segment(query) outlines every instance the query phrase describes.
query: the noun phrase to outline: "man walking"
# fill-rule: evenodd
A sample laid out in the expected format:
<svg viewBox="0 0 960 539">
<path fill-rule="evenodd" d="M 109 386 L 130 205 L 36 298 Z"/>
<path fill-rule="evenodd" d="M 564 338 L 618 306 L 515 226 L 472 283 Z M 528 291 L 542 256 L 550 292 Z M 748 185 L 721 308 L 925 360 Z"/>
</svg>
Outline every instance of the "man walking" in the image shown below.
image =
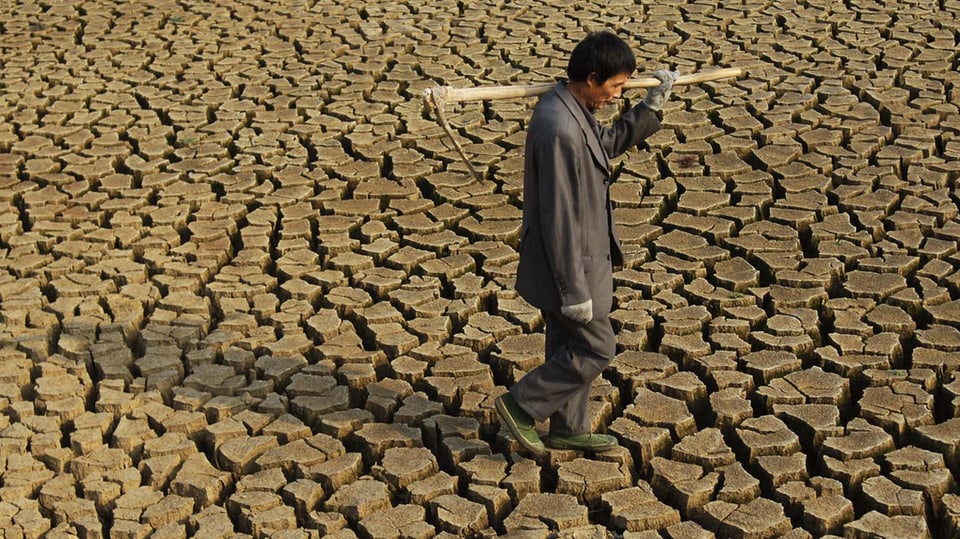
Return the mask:
<svg viewBox="0 0 960 539">
<path fill-rule="evenodd" d="M 616 341 L 609 316 L 612 306 L 614 265 L 622 265 L 623 256 L 614 226 L 609 193 L 611 157 L 616 157 L 657 131 L 660 126 L 657 113 L 671 92 L 677 73 L 663 70 L 654 73 L 662 85 L 649 89 L 642 103 L 629 110 L 609 128 L 599 125 L 593 114 L 609 102 L 620 97 L 623 86 L 636 67 L 635 57 L 627 44 L 609 31 L 589 34 L 572 52 L 567 68 L 568 82 L 561 82 L 540 98 L 531 118 L 525 144 L 524 196 L 519 265 L 516 286 L 520 296 L 542 311 L 546 328 L 545 363 L 528 373 L 494 402 L 501 421 L 524 447 L 536 455 L 544 453 L 545 447 L 602 451 L 617 446 L 614 436 L 591 433 L 588 406 L 592 381 L 601 374 L 615 355 Z M 541 441 L 534 428 L 535 421 L 550 418 L 550 433 Z"/>
</svg>

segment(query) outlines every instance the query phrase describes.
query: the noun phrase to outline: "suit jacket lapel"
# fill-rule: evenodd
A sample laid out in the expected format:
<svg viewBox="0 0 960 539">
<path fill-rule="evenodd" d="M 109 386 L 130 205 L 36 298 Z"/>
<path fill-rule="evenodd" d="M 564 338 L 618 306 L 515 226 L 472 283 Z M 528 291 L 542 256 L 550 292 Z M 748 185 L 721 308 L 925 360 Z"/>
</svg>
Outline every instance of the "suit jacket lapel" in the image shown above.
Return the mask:
<svg viewBox="0 0 960 539">
<path fill-rule="evenodd" d="M 585 112 L 574 96 L 567 90 L 564 84 L 561 82 L 556 85 L 555 91 L 575 119 L 586 137 L 591 154 L 598 165 L 609 175 L 610 170 L 609 159 L 606 153 L 601 146 L 599 139 L 589 119 L 585 117 Z"/>
</svg>

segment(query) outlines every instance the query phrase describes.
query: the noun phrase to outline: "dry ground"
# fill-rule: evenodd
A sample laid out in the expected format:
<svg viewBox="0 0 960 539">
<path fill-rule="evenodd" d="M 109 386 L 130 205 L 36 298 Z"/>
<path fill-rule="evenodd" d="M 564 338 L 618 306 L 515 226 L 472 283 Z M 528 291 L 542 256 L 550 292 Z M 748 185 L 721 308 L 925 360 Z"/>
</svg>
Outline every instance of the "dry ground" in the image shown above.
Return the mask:
<svg viewBox="0 0 960 539">
<path fill-rule="evenodd" d="M 955 477 L 960 470 L 960 225 L 959 0 L 742 0 L 555 2 L 524 0 L 362 2 L 334 0 L 134 1 L 4 1 L 0 7 L 0 529 L 0 537 L 84 537 L 427 538 L 435 536 L 599 537 L 958 537 L 960 506 Z M 512 291 L 520 219 L 523 138 L 533 99 L 476 103 L 446 110 L 484 180 L 470 177 L 419 98 L 426 87 L 537 83 L 561 77 L 570 48 L 590 29 L 615 29 L 635 47 L 642 72 L 669 66 L 688 73 L 720 66 L 744 66 L 747 77 L 678 89 L 664 113 L 663 130 L 617 162 L 612 198 L 630 260 L 615 276 L 619 355 L 594 388 L 593 423 L 620 438 L 621 448 L 597 456 L 558 451 L 536 462 L 499 430 L 491 400 L 541 360 L 542 319 Z"/>
</svg>

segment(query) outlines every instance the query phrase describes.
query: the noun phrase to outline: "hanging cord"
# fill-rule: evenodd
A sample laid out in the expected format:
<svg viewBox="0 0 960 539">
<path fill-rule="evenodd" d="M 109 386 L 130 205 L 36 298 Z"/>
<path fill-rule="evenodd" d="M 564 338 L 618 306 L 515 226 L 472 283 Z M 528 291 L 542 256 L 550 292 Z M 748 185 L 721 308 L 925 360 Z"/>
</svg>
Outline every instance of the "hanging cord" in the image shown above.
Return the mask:
<svg viewBox="0 0 960 539">
<path fill-rule="evenodd" d="M 482 182 L 483 178 L 467 157 L 462 147 L 456 137 L 446 118 L 444 110 L 448 89 L 447 87 L 435 87 L 424 91 L 425 102 L 434 108 L 441 126 L 454 146 L 461 159 L 478 182 Z"/>
</svg>

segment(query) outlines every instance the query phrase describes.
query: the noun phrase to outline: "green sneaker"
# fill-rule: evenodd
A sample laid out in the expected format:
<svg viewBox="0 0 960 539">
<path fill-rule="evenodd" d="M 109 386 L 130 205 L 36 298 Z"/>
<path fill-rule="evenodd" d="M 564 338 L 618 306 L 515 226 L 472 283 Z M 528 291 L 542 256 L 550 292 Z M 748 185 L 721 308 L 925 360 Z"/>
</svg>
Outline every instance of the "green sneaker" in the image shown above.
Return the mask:
<svg viewBox="0 0 960 539">
<path fill-rule="evenodd" d="M 604 451 L 614 448 L 618 445 L 618 441 L 614 436 L 602 434 L 588 433 L 586 434 L 567 436 L 561 436 L 553 434 L 547 435 L 544 440 L 545 446 L 555 449 L 562 449 L 583 450 L 595 452 Z"/>
<path fill-rule="evenodd" d="M 512 434 L 521 444 L 525 448 L 537 457 L 545 453 L 545 447 L 536 432 L 534 420 L 524 411 L 520 407 L 508 392 L 495 399 L 495 405 L 501 424 L 507 427 Z"/>
</svg>

